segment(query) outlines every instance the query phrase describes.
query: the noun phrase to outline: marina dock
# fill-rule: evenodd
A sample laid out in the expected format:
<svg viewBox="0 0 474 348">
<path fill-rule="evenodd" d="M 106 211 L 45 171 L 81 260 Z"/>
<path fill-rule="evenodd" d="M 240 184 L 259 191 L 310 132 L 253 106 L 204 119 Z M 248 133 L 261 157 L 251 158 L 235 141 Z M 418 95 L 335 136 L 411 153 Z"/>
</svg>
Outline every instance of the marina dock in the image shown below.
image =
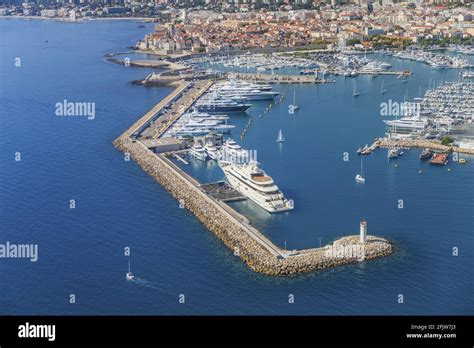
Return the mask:
<svg viewBox="0 0 474 348">
<path fill-rule="evenodd" d="M 456 146 L 452 146 L 442 145 L 441 143 L 437 142 L 420 139 L 416 140 L 389 140 L 380 138 L 375 140 L 375 141 L 371 147 L 374 148 L 386 148 L 390 147 L 409 148 L 427 148 L 436 151 L 450 153 L 458 153 L 469 154 L 474 155 L 474 148 L 464 148 Z"/>
<path fill-rule="evenodd" d="M 214 75 L 196 75 L 191 73 L 173 74 L 168 75 L 166 74 L 155 74 L 153 73 L 149 75 L 142 81 L 135 81 L 134 83 L 148 86 L 157 85 L 167 85 L 181 83 L 184 81 L 193 81 L 197 80 L 208 81 L 215 81 L 224 79 L 231 76 L 238 79 L 248 81 L 267 83 L 301 84 L 312 83 L 334 83 L 336 80 L 331 80 L 319 78 L 313 75 L 297 75 L 275 74 L 242 73 L 233 73 L 221 73 Z"/>
<path fill-rule="evenodd" d="M 259 82 L 270 83 L 286 83 L 290 84 L 297 83 L 332 83 L 336 81 L 331 80 L 327 80 L 318 78 L 313 75 L 295 75 L 273 74 L 266 74 L 244 73 L 231 73 L 230 75 L 238 79 L 243 80 L 247 80 Z"/>
<path fill-rule="evenodd" d="M 106 60 L 112 63 L 123 65 L 126 63 L 125 59 L 128 58 L 128 62 L 129 66 L 143 67 L 150 68 L 165 68 L 171 71 L 180 71 L 189 69 L 185 66 L 166 59 L 132 59 L 137 52 L 135 51 L 128 51 L 126 52 L 122 52 L 105 54 L 104 57 Z M 119 56 L 124 58 L 123 59 L 115 58 Z"/>
<path fill-rule="evenodd" d="M 218 182 L 199 185 L 204 189 L 207 194 L 218 200 L 225 202 L 229 202 L 242 200 L 246 200 L 247 198 L 234 189 L 224 181 L 220 181 Z"/>
<path fill-rule="evenodd" d="M 155 139 L 162 135 L 184 112 L 212 86 L 213 82 L 211 81 L 199 81 L 193 84 L 189 82 L 182 82 L 168 97 L 163 100 L 163 103 L 159 103 L 144 116 L 147 120 L 149 124 L 144 124 L 136 129 L 135 135 L 142 139 L 153 138 Z"/>
<path fill-rule="evenodd" d="M 189 165 L 189 162 L 187 161 L 183 158 L 177 154 L 176 153 L 172 155 L 178 160 L 187 165 Z"/>
<path fill-rule="evenodd" d="M 130 155 L 133 160 L 176 198 L 186 209 L 190 211 L 237 256 L 254 271 L 269 275 L 291 275 L 318 270 L 390 255 L 393 250 L 392 245 L 388 240 L 368 235 L 361 243 L 358 234 L 337 239 L 333 244 L 320 248 L 301 250 L 287 250 L 279 248 L 252 225 L 249 220 L 225 203 L 227 197 L 219 195 L 219 189 L 203 186 L 193 178 L 182 170 L 163 154 L 153 152 L 143 143 L 151 138 L 157 138 L 193 104 L 213 83 L 212 81 L 200 81 L 196 82 L 183 82 L 171 93 L 146 113 L 113 142 L 115 147 L 121 151 Z M 362 260 L 360 254 L 331 253 L 329 252 L 341 248 L 362 250 Z M 234 191 L 235 198 L 239 197 Z"/>
</svg>

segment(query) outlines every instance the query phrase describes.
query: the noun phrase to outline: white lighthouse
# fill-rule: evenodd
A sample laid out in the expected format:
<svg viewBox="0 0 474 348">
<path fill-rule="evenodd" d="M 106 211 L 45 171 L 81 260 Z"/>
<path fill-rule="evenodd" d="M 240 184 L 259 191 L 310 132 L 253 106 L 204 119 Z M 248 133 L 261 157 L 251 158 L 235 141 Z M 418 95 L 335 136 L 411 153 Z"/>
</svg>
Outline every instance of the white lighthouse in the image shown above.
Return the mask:
<svg viewBox="0 0 474 348">
<path fill-rule="evenodd" d="M 360 223 L 360 234 L 359 243 L 364 243 L 366 242 L 367 230 L 367 222 L 364 220 L 363 219 Z"/>
</svg>

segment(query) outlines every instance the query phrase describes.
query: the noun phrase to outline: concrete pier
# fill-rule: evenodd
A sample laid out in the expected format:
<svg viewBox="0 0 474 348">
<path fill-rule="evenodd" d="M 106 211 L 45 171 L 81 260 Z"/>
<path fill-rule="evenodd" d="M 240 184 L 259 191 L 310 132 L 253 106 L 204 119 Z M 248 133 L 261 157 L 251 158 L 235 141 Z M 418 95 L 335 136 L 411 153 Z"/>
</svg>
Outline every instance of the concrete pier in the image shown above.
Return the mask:
<svg viewBox="0 0 474 348">
<path fill-rule="evenodd" d="M 151 122 L 143 123 L 139 126 L 136 127 L 136 133 L 141 138 L 157 138 L 162 135 L 165 131 L 169 129 L 184 112 L 190 108 L 193 103 L 197 100 L 212 86 L 213 82 L 211 81 L 199 81 L 194 83 L 186 82 L 182 82 L 169 96 L 164 99 L 162 103 L 159 103 L 143 117 L 146 121 L 151 120 Z M 160 117 L 155 117 L 158 113 Z"/>
<path fill-rule="evenodd" d="M 295 75 L 273 74 L 238 73 L 221 73 L 214 75 L 207 76 L 205 75 L 199 75 L 184 73 L 178 75 L 152 74 L 148 75 L 144 80 L 135 83 L 145 85 L 166 85 L 174 83 L 180 83 L 184 81 L 201 80 L 218 80 L 230 76 L 243 80 L 267 83 L 283 83 L 287 84 L 312 83 L 334 83 L 334 80 L 330 80 L 318 78 L 313 75 Z"/>
<path fill-rule="evenodd" d="M 189 69 L 189 68 L 185 66 L 166 59 L 132 59 L 136 53 L 141 53 L 136 51 L 129 51 L 125 52 L 121 52 L 105 54 L 104 57 L 107 61 L 117 64 L 123 65 L 126 63 L 125 59 L 128 59 L 129 66 L 143 67 L 152 68 L 165 68 L 171 71 L 181 71 Z M 143 54 L 151 54 L 146 52 Z M 122 58 L 115 58 L 119 56 Z"/>
<path fill-rule="evenodd" d="M 376 139 L 372 146 L 375 148 L 399 147 L 405 147 L 428 148 L 435 151 L 446 152 L 461 153 L 474 155 L 474 149 L 470 148 L 464 148 L 456 146 L 451 146 L 443 145 L 439 142 L 436 142 L 422 139 L 412 140 L 398 140 Z"/>
<path fill-rule="evenodd" d="M 206 192 L 197 181 L 179 168 L 164 155 L 153 153 L 136 137 L 137 132 L 141 131 L 150 124 L 150 119 L 154 118 L 172 100 L 179 97 L 178 101 L 184 101 L 175 117 L 179 117 L 179 113 L 185 112 L 192 103 L 206 86 L 191 86 L 186 83 L 181 85 L 167 97 L 148 112 L 114 141 L 114 147 L 128 154 L 137 164 L 157 181 L 187 209 L 191 212 L 237 256 L 249 267 L 256 272 L 274 276 L 281 275 L 293 275 L 386 256 L 392 253 L 393 249 L 391 243 L 384 239 L 367 235 L 364 243 L 360 243 L 359 235 L 342 237 L 326 247 L 301 250 L 284 250 L 275 245 L 259 231 L 251 225 L 248 219 L 220 200 L 213 197 Z"/>
<path fill-rule="evenodd" d="M 272 74 L 265 74 L 243 73 L 229 73 L 234 77 L 243 80 L 248 80 L 267 83 L 285 83 L 289 84 L 298 83 L 332 83 L 336 81 L 331 80 L 327 80 L 318 78 L 313 75 L 294 75 Z"/>
</svg>

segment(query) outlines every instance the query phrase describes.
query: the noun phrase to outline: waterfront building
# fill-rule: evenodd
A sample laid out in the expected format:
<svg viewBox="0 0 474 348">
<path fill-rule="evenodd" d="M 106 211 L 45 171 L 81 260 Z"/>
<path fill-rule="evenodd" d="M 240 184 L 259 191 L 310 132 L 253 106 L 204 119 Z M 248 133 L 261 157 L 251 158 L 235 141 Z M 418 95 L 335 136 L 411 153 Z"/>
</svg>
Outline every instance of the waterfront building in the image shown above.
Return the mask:
<svg viewBox="0 0 474 348">
<path fill-rule="evenodd" d="M 178 151 L 184 149 L 184 143 L 180 140 L 175 138 L 169 137 L 165 137 L 158 139 L 142 139 L 141 141 L 147 148 L 151 150 L 155 153 L 161 153 Z"/>
</svg>

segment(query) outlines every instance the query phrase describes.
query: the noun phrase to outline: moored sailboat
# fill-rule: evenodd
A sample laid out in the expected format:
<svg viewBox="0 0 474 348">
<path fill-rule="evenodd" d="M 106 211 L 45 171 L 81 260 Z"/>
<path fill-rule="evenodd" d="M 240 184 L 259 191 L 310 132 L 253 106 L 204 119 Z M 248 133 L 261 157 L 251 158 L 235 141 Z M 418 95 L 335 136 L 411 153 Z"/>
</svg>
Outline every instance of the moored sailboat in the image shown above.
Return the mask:
<svg viewBox="0 0 474 348">
<path fill-rule="evenodd" d="M 361 94 L 357 91 L 356 83 L 355 85 L 354 83 L 353 94 L 352 93 L 353 97 L 357 97 Z"/>
<path fill-rule="evenodd" d="M 381 94 L 385 94 L 387 92 L 384 88 L 384 80 L 382 80 L 380 92 Z"/>
</svg>

